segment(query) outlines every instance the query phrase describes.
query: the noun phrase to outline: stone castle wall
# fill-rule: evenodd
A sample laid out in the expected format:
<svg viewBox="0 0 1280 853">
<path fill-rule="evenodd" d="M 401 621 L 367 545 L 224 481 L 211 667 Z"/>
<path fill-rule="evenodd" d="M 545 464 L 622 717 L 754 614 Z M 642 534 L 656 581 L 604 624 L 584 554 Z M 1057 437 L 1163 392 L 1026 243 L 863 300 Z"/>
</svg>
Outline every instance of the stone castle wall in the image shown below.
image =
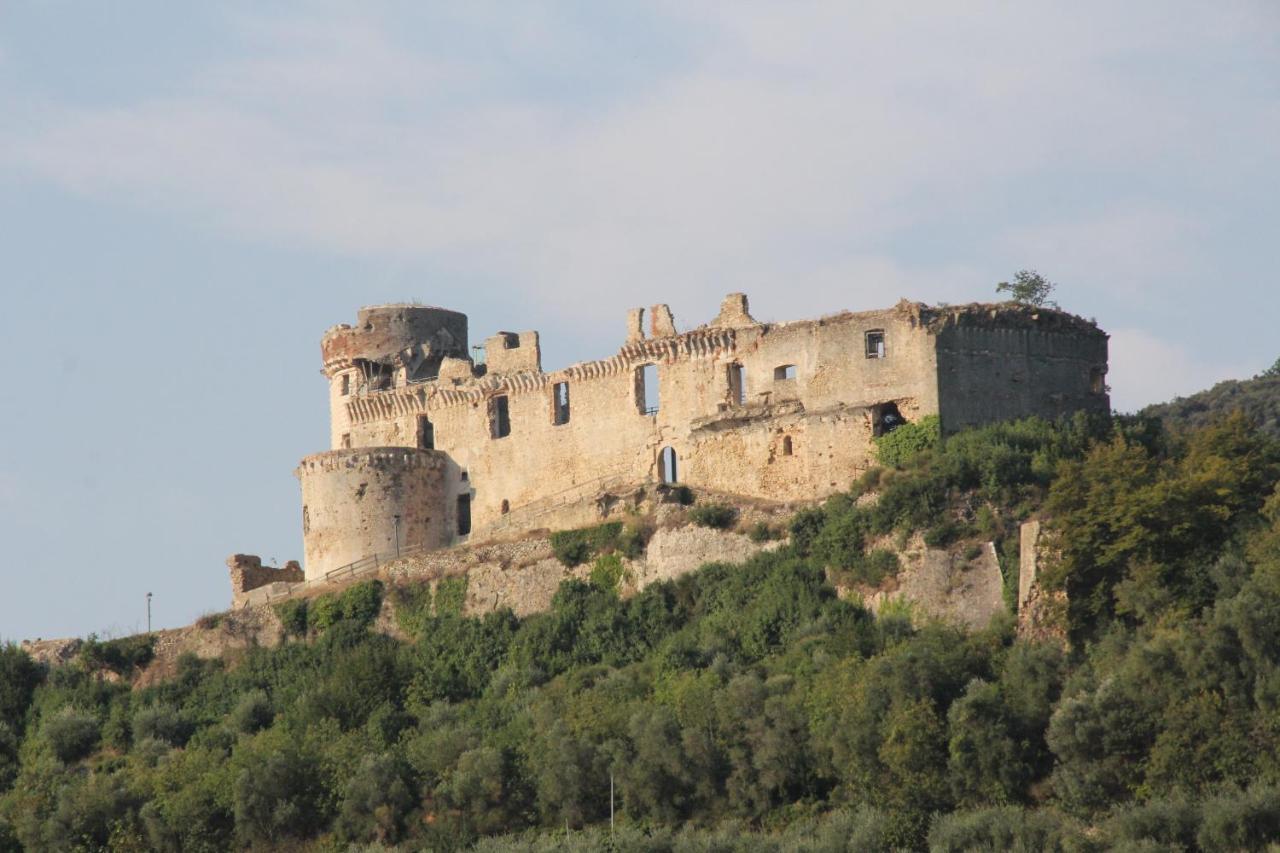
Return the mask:
<svg viewBox="0 0 1280 853">
<path fill-rule="evenodd" d="M 1110 411 L 1105 379 L 1108 356 L 1107 336 L 1079 319 L 1057 312 L 1004 307 L 993 313 L 972 307 L 936 319 L 939 404 L 945 431 L 953 431 L 994 421 L 1036 415 L 1052 420 L 1077 411 Z"/>
<path fill-rule="evenodd" d="M 913 306 L 778 325 L 757 324 L 744 314 L 727 314 L 742 325 L 713 324 L 682 335 L 631 339 L 615 357 L 545 374 L 532 358 L 517 363 L 512 356 L 537 342 L 526 332 L 517 347 L 502 346 L 499 360 L 487 355 L 488 373 L 477 380 L 402 387 L 348 401 L 351 445 L 414 445 L 428 420 L 435 447 L 449 456 L 447 512 L 456 512 L 458 495 L 468 495 L 475 528 L 499 523 L 506 511 L 536 503 L 563 492 L 590 492 L 593 485 L 660 481 L 660 453 L 668 447 L 676 454 L 678 480 L 702 489 L 782 500 L 816 499 L 844 487 L 868 461 L 876 406 L 893 402 L 908 419 L 937 411 L 933 342 Z M 658 387 L 657 411 L 646 414 L 639 376 L 645 365 L 655 365 Z M 887 342 L 885 358 L 866 358 L 866 333 L 881 330 Z M 493 422 L 498 398 L 505 398 L 510 434 L 495 438 Z M 557 385 L 568 385 L 568 422 L 555 422 Z M 494 369 L 515 362 L 518 369 Z M 662 305 L 653 312 L 665 321 Z"/>
<path fill-rule="evenodd" d="M 304 458 L 296 472 L 301 484 L 303 500 L 304 565 L 306 580 L 320 578 L 331 571 L 375 554 L 388 555 L 405 548 L 439 548 L 449 543 L 443 515 L 445 458 L 440 452 L 400 447 L 378 447 L 331 451 Z"/>
<path fill-rule="evenodd" d="M 625 342 L 615 356 L 544 373 L 537 332 L 500 332 L 486 340 L 483 366 L 468 358 L 465 315 L 423 306 L 393 305 L 362 309 L 355 325 L 334 327 L 322 339 L 325 375 L 330 379 L 333 451 L 302 462 L 307 578 L 393 546 L 392 513 L 402 515 L 402 543 L 438 547 L 466 540 L 472 530 L 487 536 L 588 523 L 606 515 L 627 491 L 670 478 L 664 456 L 674 453 L 678 482 L 719 494 L 782 501 L 816 500 L 846 487 L 874 458 L 874 437 L 888 425 L 937 413 L 947 431 L 1010 417 L 1063 415 L 1080 409 L 1106 410 L 1107 336 L 1094 325 L 1058 311 L 1006 304 L 935 308 L 903 301 L 893 308 L 784 323 L 759 323 L 751 317 L 744 295 L 732 293 L 713 322 L 680 334 L 666 305 L 643 310 L 628 314 Z M 369 477 L 352 469 L 360 447 L 403 462 L 370 467 Z M 408 466 L 414 447 L 432 461 Z"/>
</svg>

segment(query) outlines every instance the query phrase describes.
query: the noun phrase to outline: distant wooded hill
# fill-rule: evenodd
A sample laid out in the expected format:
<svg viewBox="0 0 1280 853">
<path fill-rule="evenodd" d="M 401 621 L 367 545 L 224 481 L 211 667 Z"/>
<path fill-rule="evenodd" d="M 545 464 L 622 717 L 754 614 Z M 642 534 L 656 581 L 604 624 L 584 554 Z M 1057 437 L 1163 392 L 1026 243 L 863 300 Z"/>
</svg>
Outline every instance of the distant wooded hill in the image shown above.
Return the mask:
<svg viewBox="0 0 1280 853">
<path fill-rule="evenodd" d="M 1161 418 L 1169 428 L 1176 431 L 1203 427 L 1218 417 L 1239 410 L 1264 431 L 1273 436 L 1280 436 L 1280 360 L 1261 375 L 1245 380 L 1230 380 L 1218 383 L 1210 389 L 1165 403 L 1148 406 L 1139 414 Z"/>
</svg>

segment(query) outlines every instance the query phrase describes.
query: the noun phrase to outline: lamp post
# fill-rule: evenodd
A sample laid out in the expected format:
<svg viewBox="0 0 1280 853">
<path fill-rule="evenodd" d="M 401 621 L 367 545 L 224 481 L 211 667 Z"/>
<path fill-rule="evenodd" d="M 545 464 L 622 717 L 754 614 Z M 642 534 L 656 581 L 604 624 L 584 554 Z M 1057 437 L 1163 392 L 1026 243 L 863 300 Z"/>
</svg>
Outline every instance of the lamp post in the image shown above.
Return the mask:
<svg viewBox="0 0 1280 853">
<path fill-rule="evenodd" d="M 152 592 L 146 592 L 147 631 L 149 635 L 151 633 L 152 627 L 151 610 Z"/>
<path fill-rule="evenodd" d="M 398 558 L 400 555 L 400 537 L 399 532 L 401 516 L 400 514 L 394 515 L 395 535 L 395 553 Z"/>
</svg>

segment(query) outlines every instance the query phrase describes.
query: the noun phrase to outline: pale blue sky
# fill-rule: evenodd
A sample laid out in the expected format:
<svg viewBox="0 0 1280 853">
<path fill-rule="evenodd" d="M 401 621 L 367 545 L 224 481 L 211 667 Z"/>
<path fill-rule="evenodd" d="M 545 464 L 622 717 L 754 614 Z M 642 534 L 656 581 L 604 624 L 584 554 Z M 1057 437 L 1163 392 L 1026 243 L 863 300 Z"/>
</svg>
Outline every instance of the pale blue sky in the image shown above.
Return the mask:
<svg viewBox="0 0 1280 853">
<path fill-rule="evenodd" d="M 474 343 L 497 329 L 541 329 L 547 367 L 610 354 L 622 341 L 626 307 L 668 301 L 683 327 L 707 321 L 724 292 L 747 290 L 759 318 L 788 319 L 914 300 L 959 302 L 992 298 L 994 282 L 1032 266 L 1059 282 L 1063 307 L 1097 319 L 1113 336 L 1112 383 L 1116 405 L 1126 409 L 1260 370 L 1279 357 L 1280 4 L 1262 2 L 776 3 L 84 3 L 0 1 L 0 349 L 10 382 L 0 412 L 1 638 L 125 632 L 144 626 L 144 592 L 154 591 L 157 626 L 180 625 L 229 601 L 224 558 L 236 550 L 284 560 L 301 554 L 295 461 L 327 446 L 325 388 L 319 373 L 318 336 L 365 304 L 415 299 L 468 312 Z"/>
</svg>

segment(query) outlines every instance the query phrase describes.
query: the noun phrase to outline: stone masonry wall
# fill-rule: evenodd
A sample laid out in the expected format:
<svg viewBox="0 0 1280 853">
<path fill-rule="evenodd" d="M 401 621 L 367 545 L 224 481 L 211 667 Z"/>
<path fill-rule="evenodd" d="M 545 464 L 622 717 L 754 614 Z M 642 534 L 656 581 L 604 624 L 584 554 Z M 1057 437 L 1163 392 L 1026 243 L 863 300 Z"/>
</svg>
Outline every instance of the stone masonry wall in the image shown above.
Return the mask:
<svg viewBox="0 0 1280 853">
<path fill-rule="evenodd" d="M 500 521 L 504 513 L 566 493 L 592 494 L 595 487 L 658 481 L 661 450 L 674 449 L 680 482 L 731 494 L 787 500 L 817 499 L 845 487 L 869 461 L 875 406 L 892 401 L 909 419 L 936 411 L 932 340 L 920 322 L 918 308 L 905 303 L 896 309 L 767 326 L 736 314 L 737 327 L 714 325 L 680 335 L 632 341 L 613 358 L 547 374 L 531 370 L 491 374 L 468 383 L 400 388 L 350 402 L 353 445 L 413 444 L 420 433 L 420 417 L 429 418 L 436 448 L 448 455 L 446 512 L 455 512 L 458 494 L 469 495 L 474 528 L 483 529 Z M 637 376 L 645 364 L 656 365 L 659 389 L 657 413 L 645 413 Z M 511 434 L 494 438 L 491 423 L 495 398 L 505 396 Z M 555 424 L 554 390 L 562 382 L 569 383 L 569 421 Z M 866 358 L 866 332 L 881 329 L 887 342 L 886 358 Z M 730 368 L 741 369 L 742 392 L 737 394 Z M 526 332 L 520 350 L 536 344 Z M 791 365 L 795 378 L 783 378 Z"/>
<path fill-rule="evenodd" d="M 232 606 L 237 608 L 242 606 L 248 600 L 247 594 L 262 587 L 279 583 L 297 583 L 305 580 L 302 568 L 296 561 L 290 561 L 283 567 L 263 566 L 259 557 L 255 555 L 235 554 L 227 559 L 232 589 Z"/>
<path fill-rule="evenodd" d="M 383 447 L 332 451 L 304 458 L 296 472 L 302 486 L 305 571 L 307 581 L 323 577 L 325 573 L 375 554 L 387 555 L 406 547 L 440 548 L 448 543 L 442 510 L 446 464 L 444 456 L 438 452 L 401 447 Z"/>
</svg>

